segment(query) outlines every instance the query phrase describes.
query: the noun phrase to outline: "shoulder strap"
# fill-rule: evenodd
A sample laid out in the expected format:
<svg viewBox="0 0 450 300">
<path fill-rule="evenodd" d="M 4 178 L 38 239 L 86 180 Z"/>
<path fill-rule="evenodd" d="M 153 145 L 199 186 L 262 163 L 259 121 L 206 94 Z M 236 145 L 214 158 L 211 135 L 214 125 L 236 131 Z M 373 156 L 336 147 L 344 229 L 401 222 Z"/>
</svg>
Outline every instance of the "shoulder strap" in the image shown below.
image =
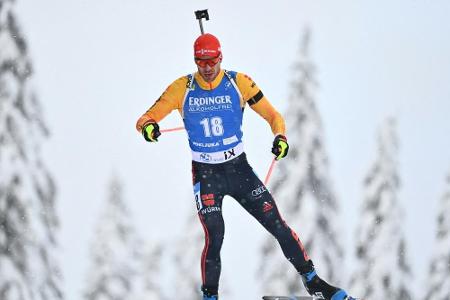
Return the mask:
<svg viewBox="0 0 450 300">
<path fill-rule="evenodd" d="M 184 105 L 188 94 L 190 90 L 192 90 L 194 83 L 194 74 L 189 74 L 185 77 L 187 77 L 186 88 L 185 94 L 182 102 L 181 111 L 181 115 L 183 119 L 184 117 Z"/>
<path fill-rule="evenodd" d="M 190 90 L 191 89 L 192 89 L 194 82 L 194 74 L 189 74 L 186 76 L 188 80 L 186 84 L 186 88 Z"/>
<path fill-rule="evenodd" d="M 227 76 L 230 81 L 232 81 L 236 82 L 236 76 L 238 74 L 234 71 L 224 70 L 225 75 Z"/>
<path fill-rule="evenodd" d="M 230 81 L 237 92 L 239 96 L 240 100 L 241 107 L 243 108 L 245 105 L 242 94 L 241 93 L 237 85 L 236 80 L 237 72 L 233 71 L 224 70 L 224 72 L 227 77 Z"/>
</svg>

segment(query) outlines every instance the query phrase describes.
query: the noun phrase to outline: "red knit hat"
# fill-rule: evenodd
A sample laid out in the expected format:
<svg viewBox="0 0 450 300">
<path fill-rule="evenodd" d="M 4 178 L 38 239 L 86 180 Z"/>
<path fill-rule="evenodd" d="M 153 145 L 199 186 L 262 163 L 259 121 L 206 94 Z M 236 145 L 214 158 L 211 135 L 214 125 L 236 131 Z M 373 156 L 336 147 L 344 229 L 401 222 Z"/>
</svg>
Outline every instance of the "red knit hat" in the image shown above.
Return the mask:
<svg viewBox="0 0 450 300">
<path fill-rule="evenodd" d="M 207 33 L 198 37 L 194 43 L 194 57 L 198 58 L 207 57 L 205 56 L 213 57 L 217 57 L 222 54 L 221 53 L 221 46 L 219 41 L 214 35 Z"/>
</svg>

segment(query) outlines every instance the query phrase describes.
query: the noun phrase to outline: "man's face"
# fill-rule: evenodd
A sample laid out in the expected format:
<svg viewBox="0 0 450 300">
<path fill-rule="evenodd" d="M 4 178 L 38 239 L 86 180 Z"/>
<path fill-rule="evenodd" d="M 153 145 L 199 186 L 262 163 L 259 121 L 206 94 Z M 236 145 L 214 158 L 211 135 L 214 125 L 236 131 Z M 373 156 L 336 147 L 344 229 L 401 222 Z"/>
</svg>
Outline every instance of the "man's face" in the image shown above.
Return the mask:
<svg viewBox="0 0 450 300">
<path fill-rule="evenodd" d="M 198 69 L 198 71 L 202 77 L 206 82 L 211 82 L 216 78 L 220 71 L 220 67 L 222 58 L 222 56 L 220 55 L 216 57 L 208 57 L 210 56 L 199 58 L 195 58 L 195 61 L 197 65 Z"/>
</svg>

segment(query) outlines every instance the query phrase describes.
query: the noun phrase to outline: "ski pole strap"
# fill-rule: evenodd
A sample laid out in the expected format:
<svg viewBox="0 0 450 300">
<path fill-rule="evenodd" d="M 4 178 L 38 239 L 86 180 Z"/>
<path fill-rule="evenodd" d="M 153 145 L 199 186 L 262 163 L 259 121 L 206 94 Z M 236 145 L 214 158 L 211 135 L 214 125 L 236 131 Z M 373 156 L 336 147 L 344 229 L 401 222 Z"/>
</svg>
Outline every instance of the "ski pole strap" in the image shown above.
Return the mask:
<svg viewBox="0 0 450 300">
<path fill-rule="evenodd" d="M 264 181 L 264 185 L 268 185 L 267 184 L 269 180 L 275 164 L 276 160 L 276 158 L 273 158 L 273 159 L 270 166 L 267 174 Z"/>
</svg>

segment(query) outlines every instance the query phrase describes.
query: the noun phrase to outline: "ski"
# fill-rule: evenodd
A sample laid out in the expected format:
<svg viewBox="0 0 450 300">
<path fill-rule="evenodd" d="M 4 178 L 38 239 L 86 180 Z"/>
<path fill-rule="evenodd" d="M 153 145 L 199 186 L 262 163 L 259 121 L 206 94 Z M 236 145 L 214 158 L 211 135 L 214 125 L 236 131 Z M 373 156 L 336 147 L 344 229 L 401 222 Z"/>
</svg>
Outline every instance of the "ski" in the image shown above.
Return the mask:
<svg viewBox="0 0 450 300">
<path fill-rule="evenodd" d="M 262 300 L 314 300 L 319 299 L 311 296 L 274 296 L 263 296 Z"/>
<path fill-rule="evenodd" d="M 265 300 L 319 300 L 324 298 L 318 298 L 311 296 L 263 296 L 262 299 Z M 363 299 L 357 298 L 352 298 L 351 299 L 357 300 L 361 300 Z"/>
</svg>

